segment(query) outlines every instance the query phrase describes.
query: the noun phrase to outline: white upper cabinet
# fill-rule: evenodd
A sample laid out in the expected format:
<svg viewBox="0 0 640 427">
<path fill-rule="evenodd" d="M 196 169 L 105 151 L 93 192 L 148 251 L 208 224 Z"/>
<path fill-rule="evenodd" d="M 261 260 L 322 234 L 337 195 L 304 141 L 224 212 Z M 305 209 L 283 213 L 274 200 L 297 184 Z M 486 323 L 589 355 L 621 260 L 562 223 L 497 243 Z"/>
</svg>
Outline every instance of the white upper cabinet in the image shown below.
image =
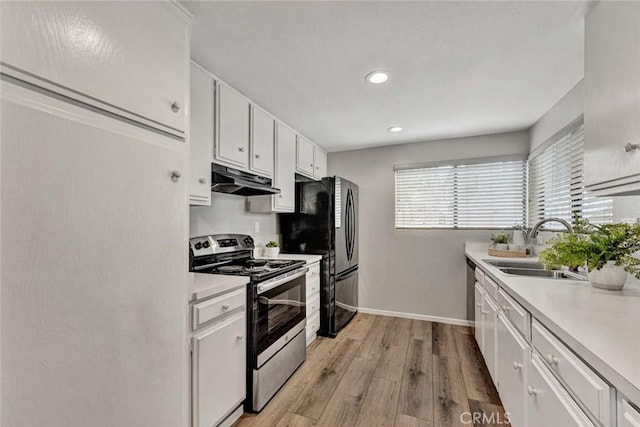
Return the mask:
<svg viewBox="0 0 640 427">
<path fill-rule="evenodd" d="M 323 177 L 327 176 L 327 154 L 323 150 L 316 146 L 314 146 L 314 178 L 318 179 L 322 179 Z"/>
<path fill-rule="evenodd" d="M 1 38 L 2 71 L 19 79 L 174 135 L 184 137 L 188 110 L 185 105 L 188 85 L 189 18 L 180 7 L 168 2 L 120 2 L 115 8 L 112 2 L 44 2 L 2 2 Z"/>
<path fill-rule="evenodd" d="M 585 131 L 585 182 L 588 189 L 594 191 L 596 195 L 631 194 L 640 194 L 640 2 L 599 2 L 587 17 L 585 24 L 585 111 L 584 115 Z"/>
<path fill-rule="evenodd" d="M 213 119 L 214 115 L 214 79 L 210 74 L 196 64 L 192 63 L 191 68 L 191 89 L 190 102 L 191 106 L 190 123 L 190 164 L 189 185 L 190 203 L 200 205 L 210 205 L 211 197 L 211 164 L 213 151 L 214 135 Z"/>
<path fill-rule="evenodd" d="M 274 161 L 274 118 L 266 112 L 255 105 L 251 105 L 251 128 L 250 151 L 250 169 L 256 173 L 268 177 L 273 177 Z"/>
<path fill-rule="evenodd" d="M 296 135 L 294 131 L 277 121 L 276 128 L 276 166 L 274 185 L 281 190 L 280 194 L 273 196 L 274 200 L 273 206 L 275 211 L 282 212 L 293 212 L 295 209 L 295 170 L 296 148 Z"/>
<path fill-rule="evenodd" d="M 247 99 L 230 87 L 220 81 L 216 81 L 215 113 L 215 143 L 214 162 L 240 169 L 248 169 L 249 143 L 249 125 L 250 105 Z"/>
<path fill-rule="evenodd" d="M 299 134 L 297 137 L 296 154 L 296 170 L 297 172 L 307 176 L 313 178 L 314 174 L 314 145 L 308 140 Z"/>
</svg>

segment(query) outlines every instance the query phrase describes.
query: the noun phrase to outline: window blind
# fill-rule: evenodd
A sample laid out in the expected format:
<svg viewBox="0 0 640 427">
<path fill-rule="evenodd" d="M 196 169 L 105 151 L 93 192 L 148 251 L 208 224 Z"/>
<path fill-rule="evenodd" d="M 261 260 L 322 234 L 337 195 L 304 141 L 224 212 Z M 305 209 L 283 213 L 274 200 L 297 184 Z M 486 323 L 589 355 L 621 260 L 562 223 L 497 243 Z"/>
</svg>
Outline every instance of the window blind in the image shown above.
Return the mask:
<svg viewBox="0 0 640 427">
<path fill-rule="evenodd" d="M 504 228 L 526 223 L 527 175 L 527 161 L 507 161 L 500 162 L 464 165 L 457 165 L 395 170 L 395 192 L 396 196 L 395 215 L 395 228 Z"/>
<path fill-rule="evenodd" d="M 579 127 L 544 149 L 529 160 L 529 225 L 532 226 L 541 219 L 553 217 L 561 218 L 571 223 L 575 212 L 580 218 L 585 218 L 594 223 L 609 223 L 613 221 L 613 204 L 611 198 L 597 198 L 587 195 L 584 186 L 584 128 L 581 124 Z"/>
</svg>

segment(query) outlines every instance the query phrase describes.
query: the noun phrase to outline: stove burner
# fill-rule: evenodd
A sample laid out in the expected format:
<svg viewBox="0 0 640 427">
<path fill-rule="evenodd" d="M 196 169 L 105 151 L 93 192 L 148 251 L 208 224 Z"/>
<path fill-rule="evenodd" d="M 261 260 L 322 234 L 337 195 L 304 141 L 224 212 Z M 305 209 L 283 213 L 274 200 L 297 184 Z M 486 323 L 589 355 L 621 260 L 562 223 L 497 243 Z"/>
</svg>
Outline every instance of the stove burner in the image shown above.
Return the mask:
<svg viewBox="0 0 640 427">
<path fill-rule="evenodd" d="M 253 259 L 249 259 L 251 260 L 246 260 L 245 263 L 247 266 L 252 267 L 263 266 L 267 264 L 267 260 Z"/>
<path fill-rule="evenodd" d="M 224 266 L 218 267 L 217 271 L 225 273 L 225 272 L 232 273 L 243 271 L 244 267 L 237 265 L 232 265 L 228 266 Z"/>
</svg>

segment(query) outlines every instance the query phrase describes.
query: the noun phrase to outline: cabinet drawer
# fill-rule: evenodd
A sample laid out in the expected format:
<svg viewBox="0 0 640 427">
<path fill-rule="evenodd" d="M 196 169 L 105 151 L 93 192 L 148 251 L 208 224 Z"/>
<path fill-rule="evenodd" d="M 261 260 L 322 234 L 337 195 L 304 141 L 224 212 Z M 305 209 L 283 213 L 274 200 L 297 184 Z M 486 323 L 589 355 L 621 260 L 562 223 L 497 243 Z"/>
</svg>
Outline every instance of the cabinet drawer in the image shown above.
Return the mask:
<svg viewBox="0 0 640 427">
<path fill-rule="evenodd" d="M 320 275 L 320 264 L 319 262 L 315 262 L 315 263 L 308 265 L 309 270 L 308 273 L 308 277 L 319 277 Z"/>
<path fill-rule="evenodd" d="M 307 300 L 311 299 L 315 296 L 319 296 L 320 285 L 320 281 L 319 277 L 315 276 L 317 277 L 311 279 L 307 273 L 306 281 L 307 280 L 306 284 Z"/>
<path fill-rule="evenodd" d="M 619 403 L 619 412 L 618 427 L 640 427 L 640 411 L 638 410 L 624 398 L 620 396 Z"/>
<path fill-rule="evenodd" d="M 483 271 L 479 268 L 476 267 L 475 270 L 475 277 L 477 282 L 481 284 L 483 284 L 484 279 L 485 275 Z"/>
<path fill-rule="evenodd" d="M 583 362 L 575 355 L 549 331 L 534 318 L 532 325 L 532 344 L 540 354 L 551 370 L 566 386 L 569 390 L 584 406 L 589 412 L 605 426 L 612 426 L 611 388 Z"/>
<path fill-rule="evenodd" d="M 491 279 L 487 276 L 484 276 L 483 282 L 481 282 L 483 285 L 488 295 L 489 295 L 495 300 L 497 300 L 498 294 L 498 285 Z"/>
<path fill-rule="evenodd" d="M 316 334 L 319 329 L 320 325 L 320 319 L 319 312 L 316 313 L 307 319 L 306 330 L 306 344 L 307 346 L 316 339 Z"/>
<path fill-rule="evenodd" d="M 194 331 L 204 324 L 225 314 L 245 306 L 246 300 L 246 292 L 244 288 L 237 290 L 194 305 L 192 313 L 192 326 Z"/>
<path fill-rule="evenodd" d="M 320 297 L 321 296 L 317 295 L 312 298 L 307 300 L 307 304 L 306 308 L 307 318 L 314 316 L 318 311 L 319 313 L 320 305 Z"/>
<path fill-rule="evenodd" d="M 509 296 L 501 289 L 498 290 L 498 302 L 500 307 L 505 315 L 525 338 L 530 339 L 530 314 L 518 303 Z"/>
</svg>

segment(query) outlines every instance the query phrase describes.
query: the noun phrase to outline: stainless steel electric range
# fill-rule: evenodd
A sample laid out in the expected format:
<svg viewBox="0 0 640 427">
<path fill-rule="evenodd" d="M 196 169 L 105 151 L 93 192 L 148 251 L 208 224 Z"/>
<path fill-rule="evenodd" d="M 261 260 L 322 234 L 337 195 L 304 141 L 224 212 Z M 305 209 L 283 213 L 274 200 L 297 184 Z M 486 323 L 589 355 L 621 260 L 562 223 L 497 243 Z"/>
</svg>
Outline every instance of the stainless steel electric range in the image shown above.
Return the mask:
<svg viewBox="0 0 640 427">
<path fill-rule="evenodd" d="M 248 276 L 250 280 L 247 296 L 247 396 L 245 410 L 259 412 L 304 361 L 306 356 L 305 326 L 306 322 L 306 269 L 304 261 L 283 259 L 273 260 L 254 259 L 253 254 L 255 246 L 251 236 L 234 234 L 203 236 L 190 239 L 190 271 L 201 273 Z"/>
</svg>

